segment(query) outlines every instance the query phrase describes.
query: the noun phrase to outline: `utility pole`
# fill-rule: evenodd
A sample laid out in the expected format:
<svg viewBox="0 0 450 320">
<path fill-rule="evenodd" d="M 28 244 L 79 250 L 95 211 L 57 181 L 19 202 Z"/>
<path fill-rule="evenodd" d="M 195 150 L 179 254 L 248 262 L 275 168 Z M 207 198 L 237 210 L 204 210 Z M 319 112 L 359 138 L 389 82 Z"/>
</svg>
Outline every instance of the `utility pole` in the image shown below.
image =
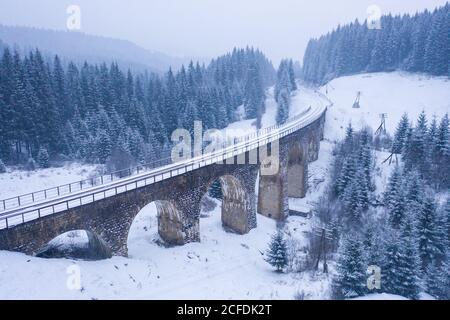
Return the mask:
<svg viewBox="0 0 450 320">
<path fill-rule="evenodd" d="M 381 118 L 381 123 L 377 130 L 376 129 L 375 135 L 384 134 L 386 134 L 386 127 L 385 122 L 386 124 L 387 113 L 381 113 L 380 115 L 379 113 L 380 120 Z"/>
</svg>

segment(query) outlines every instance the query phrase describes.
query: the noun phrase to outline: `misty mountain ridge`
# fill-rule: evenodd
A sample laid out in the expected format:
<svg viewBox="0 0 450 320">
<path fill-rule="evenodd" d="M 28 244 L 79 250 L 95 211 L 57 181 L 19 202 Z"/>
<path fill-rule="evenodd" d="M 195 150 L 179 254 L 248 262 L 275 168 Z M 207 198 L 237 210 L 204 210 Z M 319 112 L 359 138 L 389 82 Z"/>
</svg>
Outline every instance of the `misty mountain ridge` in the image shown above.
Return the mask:
<svg viewBox="0 0 450 320">
<path fill-rule="evenodd" d="M 171 67 L 176 70 L 180 68 L 182 64 L 188 64 L 191 58 L 185 57 L 173 57 L 157 51 L 150 51 L 139 46 L 130 41 L 86 34 L 86 33 L 75 31 L 64 31 L 18 26 L 6 26 L 0 24 L 0 40 L 4 45 L 8 45 L 14 48 L 18 48 L 20 52 L 28 52 L 38 47 L 45 55 L 53 55 L 57 54 L 61 57 L 63 61 L 67 59 L 80 64 L 88 61 L 93 64 L 117 62 L 122 68 L 127 69 L 129 68 L 134 71 L 146 71 L 155 72 L 160 74 L 165 72 Z"/>
</svg>

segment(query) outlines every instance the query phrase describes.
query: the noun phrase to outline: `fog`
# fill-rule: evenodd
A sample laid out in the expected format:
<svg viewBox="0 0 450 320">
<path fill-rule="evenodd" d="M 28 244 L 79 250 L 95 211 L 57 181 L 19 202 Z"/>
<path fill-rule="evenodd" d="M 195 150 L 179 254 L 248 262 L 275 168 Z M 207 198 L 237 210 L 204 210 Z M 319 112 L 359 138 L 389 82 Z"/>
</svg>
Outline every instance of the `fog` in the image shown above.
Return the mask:
<svg viewBox="0 0 450 320">
<path fill-rule="evenodd" d="M 78 5 L 81 11 L 81 32 L 129 40 L 149 50 L 162 52 L 175 56 L 213 57 L 228 51 L 235 46 L 251 45 L 260 48 L 276 63 L 283 57 L 290 57 L 296 60 L 301 60 L 308 40 L 327 32 L 340 24 L 353 21 L 357 18 L 361 21 L 368 17 L 367 8 L 371 5 L 377 5 L 383 14 L 413 13 L 445 4 L 446 0 L 316 0 L 310 1 L 298 0 L 135 0 L 0 0 L 0 23 L 7 25 L 20 25 L 62 30 L 67 29 L 67 8 L 71 5 Z"/>
</svg>

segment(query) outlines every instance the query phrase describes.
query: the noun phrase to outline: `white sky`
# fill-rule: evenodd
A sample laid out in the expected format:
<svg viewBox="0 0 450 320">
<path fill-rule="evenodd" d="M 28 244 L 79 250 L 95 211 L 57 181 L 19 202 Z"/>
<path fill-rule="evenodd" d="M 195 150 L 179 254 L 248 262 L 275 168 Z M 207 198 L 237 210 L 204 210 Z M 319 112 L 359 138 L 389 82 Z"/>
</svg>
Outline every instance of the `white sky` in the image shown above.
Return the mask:
<svg viewBox="0 0 450 320">
<path fill-rule="evenodd" d="M 66 29 L 67 14 L 66 10 L 69 5 L 79 5 L 81 12 L 81 31 L 86 33 L 130 40 L 150 50 L 159 51 L 176 56 L 214 57 L 229 51 L 235 46 L 252 45 L 259 48 L 276 63 L 283 57 L 290 57 L 296 60 L 301 60 L 308 40 L 327 32 L 339 24 L 350 22 L 357 18 L 364 20 L 368 16 L 366 12 L 369 5 L 377 5 L 383 13 L 413 13 L 427 8 L 431 9 L 444 4 L 448 0 L 255 0 L 0 0 L 0 23 L 7 25 L 19 25 L 40 27 L 52 29 Z"/>
</svg>

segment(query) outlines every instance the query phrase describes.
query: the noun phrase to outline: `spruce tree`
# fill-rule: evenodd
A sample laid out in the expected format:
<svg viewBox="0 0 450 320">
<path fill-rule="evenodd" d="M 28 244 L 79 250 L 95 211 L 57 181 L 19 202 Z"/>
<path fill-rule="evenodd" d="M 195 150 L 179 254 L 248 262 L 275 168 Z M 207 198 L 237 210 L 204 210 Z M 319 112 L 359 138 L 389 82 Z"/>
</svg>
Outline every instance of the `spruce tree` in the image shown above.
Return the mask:
<svg viewBox="0 0 450 320">
<path fill-rule="evenodd" d="M 111 154 L 112 148 L 112 143 L 109 136 L 105 130 L 102 129 L 98 131 L 98 134 L 95 145 L 97 146 L 96 151 L 97 156 L 98 154 L 98 159 L 101 163 L 105 163 L 108 158 Z"/>
<path fill-rule="evenodd" d="M 420 259 L 417 241 L 414 221 L 414 217 L 408 217 L 403 220 L 400 229 L 400 252 L 401 254 L 399 263 L 397 266 L 399 272 L 398 276 L 400 281 L 400 285 L 397 289 L 397 294 L 413 299 L 417 299 L 420 291 L 420 280 L 419 276 L 420 272 Z"/>
<path fill-rule="evenodd" d="M 0 158 L 0 173 L 5 173 L 7 171 L 6 168 L 6 167 L 2 160 Z"/>
<path fill-rule="evenodd" d="M 428 194 L 424 199 L 422 205 L 417 212 L 417 234 L 419 242 L 419 255 L 420 253 L 422 271 L 426 272 L 428 266 L 440 256 L 444 254 L 440 245 L 441 240 L 445 242 L 445 239 L 439 239 L 438 228 L 438 220 L 436 206 L 433 198 Z"/>
<path fill-rule="evenodd" d="M 344 162 L 343 166 L 336 180 L 335 190 L 336 194 L 340 197 L 342 197 L 347 186 L 349 185 L 353 178 L 356 172 L 356 163 L 355 158 L 352 154 L 351 156 L 345 159 Z"/>
<path fill-rule="evenodd" d="M 384 263 L 382 270 L 382 291 L 403 296 L 412 299 L 417 299 L 420 291 L 419 281 L 420 261 L 416 240 L 414 236 L 413 226 L 411 217 L 407 217 L 402 222 L 401 231 L 393 230 L 385 234 L 386 242 L 386 249 Z"/>
<path fill-rule="evenodd" d="M 364 260 L 363 244 L 356 233 L 345 237 L 342 244 L 341 248 L 339 249 L 336 267 L 336 275 L 332 282 L 333 294 L 336 299 L 343 299 L 352 298 L 364 295 L 367 292 L 366 285 L 367 278 L 366 273 L 366 267 Z"/>
<path fill-rule="evenodd" d="M 277 111 L 276 118 L 276 123 L 279 124 L 283 124 L 288 120 L 289 116 L 289 111 L 291 98 L 289 92 L 285 89 L 283 89 L 279 92 L 277 101 L 278 101 Z"/>
<path fill-rule="evenodd" d="M 37 157 L 37 162 L 41 168 L 48 168 L 50 167 L 49 160 L 49 156 L 48 152 L 46 148 L 41 147 L 39 150 Z"/>
<path fill-rule="evenodd" d="M 426 292 L 432 295 L 437 299 L 442 300 L 448 300 L 450 297 L 450 283 L 448 271 L 450 266 L 445 262 L 439 262 L 435 261 L 430 265 L 429 265 L 426 271 L 425 286 L 426 284 Z"/>
<path fill-rule="evenodd" d="M 287 247 L 286 242 L 281 231 L 279 231 L 273 235 L 270 243 L 269 248 L 266 254 L 267 257 L 266 260 L 271 266 L 275 267 L 277 272 L 282 272 L 283 268 L 287 267 Z"/>
<path fill-rule="evenodd" d="M 409 127 L 410 126 L 408 117 L 406 113 L 404 113 L 397 127 L 394 137 L 391 152 L 395 154 L 400 154 L 402 153 L 405 142 L 405 141 Z"/>
</svg>

